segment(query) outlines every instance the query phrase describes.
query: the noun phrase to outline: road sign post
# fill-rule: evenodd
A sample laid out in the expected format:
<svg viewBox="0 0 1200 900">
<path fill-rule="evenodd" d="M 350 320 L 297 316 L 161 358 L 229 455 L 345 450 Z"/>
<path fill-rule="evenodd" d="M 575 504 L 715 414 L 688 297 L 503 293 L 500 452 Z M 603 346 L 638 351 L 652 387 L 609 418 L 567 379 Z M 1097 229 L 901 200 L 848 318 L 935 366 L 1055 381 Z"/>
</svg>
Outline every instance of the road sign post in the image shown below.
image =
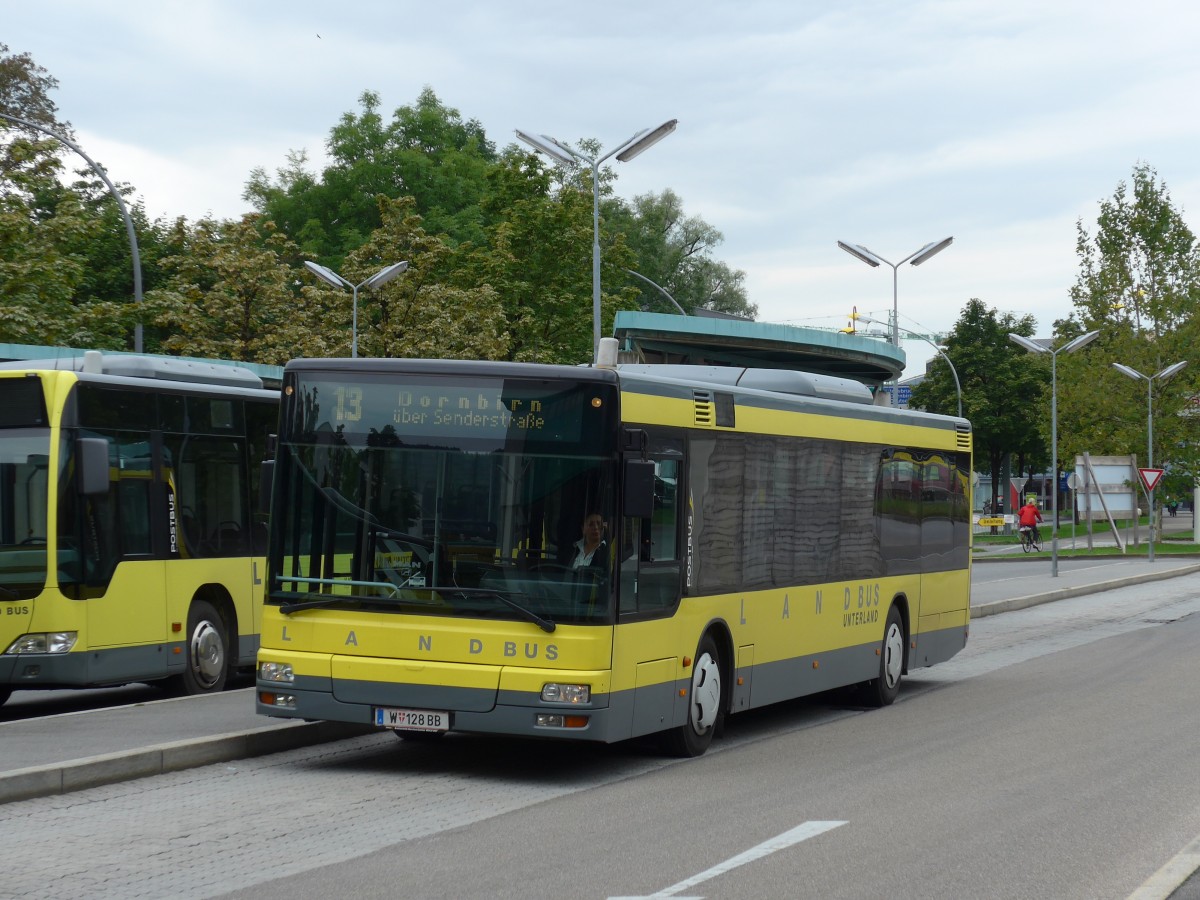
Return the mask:
<svg viewBox="0 0 1200 900">
<path fill-rule="evenodd" d="M 1154 542 L 1156 534 L 1155 511 L 1153 492 L 1163 475 L 1165 471 L 1160 468 L 1138 468 L 1139 476 L 1145 488 L 1148 500 L 1149 524 L 1148 562 L 1154 562 Z"/>
</svg>

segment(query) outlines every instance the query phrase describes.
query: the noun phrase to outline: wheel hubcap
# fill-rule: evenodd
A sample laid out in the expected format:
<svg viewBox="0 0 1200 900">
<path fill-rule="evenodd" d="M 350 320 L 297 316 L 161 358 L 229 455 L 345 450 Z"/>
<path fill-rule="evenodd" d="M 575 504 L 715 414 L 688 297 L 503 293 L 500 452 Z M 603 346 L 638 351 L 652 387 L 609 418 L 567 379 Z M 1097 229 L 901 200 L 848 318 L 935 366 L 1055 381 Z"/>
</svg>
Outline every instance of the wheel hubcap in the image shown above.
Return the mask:
<svg viewBox="0 0 1200 900">
<path fill-rule="evenodd" d="M 883 674 L 888 687 L 894 687 L 900 679 L 903 662 L 903 638 L 902 631 L 899 625 L 893 623 L 889 627 L 885 637 L 883 650 L 884 654 Z"/>
<path fill-rule="evenodd" d="M 692 682 L 692 697 L 691 712 L 692 726 L 697 734 L 703 734 L 715 723 L 718 714 L 721 691 L 719 666 L 714 658 L 708 654 L 704 654 L 695 664 Z"/>
<path fill-rule="evenodd" d="M 225 665 L 222 642 L 219 633 L 210 621 L 202 621 L 197 626 L 191 638 L 191 667 L 198 681 L 206 687 L 211 687 L 218 682 Z"/>
</svg>

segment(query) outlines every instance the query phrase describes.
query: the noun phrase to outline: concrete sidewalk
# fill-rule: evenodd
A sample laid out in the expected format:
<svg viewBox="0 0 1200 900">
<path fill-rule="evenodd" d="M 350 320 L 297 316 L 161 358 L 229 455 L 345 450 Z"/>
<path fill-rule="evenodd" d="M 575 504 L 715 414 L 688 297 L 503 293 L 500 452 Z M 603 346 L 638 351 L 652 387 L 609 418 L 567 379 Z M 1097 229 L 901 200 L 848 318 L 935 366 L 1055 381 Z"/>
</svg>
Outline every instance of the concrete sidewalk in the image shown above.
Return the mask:
<svg viewBox="0 0 1200 900">
<path fill-rule="evenodd" d="M 1200 572 L 1200 557 L 1160 556 L 1150 563 L 1145 557 L 1075 558 L 1058 558 L 1058 577 L 1051 577 L 1051 561 L 1044 558 L 1014 557 L 992 557 L 973 560 L 971 616 L 976 618 L 1139 583 L 1156 581 Z"/>
<path fill-rule="evenodd" d="M 51 795 L 214 763 L 257 756 L 373 732 L 372 727 L 270 719 L 256 715 L 252 687 L 210 696 L 175 698 L 78 713 L 0 723 L 0 803 Z M 1153 563 L 1135 556 L 1110 559 L 1059 559 L 1059 577 L 1050 578 L 1050 560 L 1043 558 L 993 558 L 974 561 L 972 584 L 972 617 L 989 615 L 1122 586 L 1200 572 L 1200 558 L 1160 557 Z"/>
</svg>

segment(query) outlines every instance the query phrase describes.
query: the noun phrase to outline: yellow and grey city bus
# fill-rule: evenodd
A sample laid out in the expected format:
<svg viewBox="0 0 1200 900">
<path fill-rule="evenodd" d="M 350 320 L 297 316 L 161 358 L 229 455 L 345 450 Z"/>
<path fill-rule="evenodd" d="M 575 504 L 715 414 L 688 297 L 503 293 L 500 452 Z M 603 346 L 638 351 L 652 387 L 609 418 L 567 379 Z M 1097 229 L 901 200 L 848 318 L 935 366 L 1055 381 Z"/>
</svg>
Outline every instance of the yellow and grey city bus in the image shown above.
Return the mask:
<svg viewBox="0 0 1200 900">
<path fill-rule="evenodd" d="M 370 724 L 416 738 L 456 731 L 612 742 L 658 732 L 682 756 L 703 753 L 724 716 L 804 695 L 854 685 L 869 705 L 891 704 L 906 671 L 947 660 L 965 646 L 969 626 L 971 428 L 966 420 L 873 405 L 870 389 L 850 380 L 778 370 L 660 365 L 561 367 L 512 363 L 412 360 L 296 360 L 285 366 L 279 440 L 273 468 L 272 530 L 257 677 L 257 710 L 264 715 Z M 573 552 L 585 517 L 596 512 L 604 524 L 604 551 L 582 566 Z"/>
<path fill-rule="evenodd" d="M 62 360 L 5 364 L 0 370 L 0 704 L 15 690 L 95 686 L 170 679 L 185 693 L 221 690 L 232 667 L 253 667 L 257 649 L 267 528 L 256 493 L 268 436 L 277 427 L 278 391 L 264 390 L 261 377 L 246 368 L 196 361 L 91 352 Z"/>
</svg>

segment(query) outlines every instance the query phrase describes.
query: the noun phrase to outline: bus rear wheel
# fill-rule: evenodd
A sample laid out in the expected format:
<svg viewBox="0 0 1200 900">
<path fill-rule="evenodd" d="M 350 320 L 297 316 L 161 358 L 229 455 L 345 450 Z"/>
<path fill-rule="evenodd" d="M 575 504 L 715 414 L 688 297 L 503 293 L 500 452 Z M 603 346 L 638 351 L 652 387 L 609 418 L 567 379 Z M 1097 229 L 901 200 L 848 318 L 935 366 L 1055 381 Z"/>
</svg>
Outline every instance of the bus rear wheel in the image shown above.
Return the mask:
<svg viewBox="0 0 1200 900">
<path fill-rule="evenodd" d="M 180 679 L 183 692 L 190 695 L 218 692 L 224 688 L 227 679 L 229 659 L 228 640 L 223 619 L 211 604 L 203 600 L 195 600 L 189 610 L 186 649 L 187 658 L 186 667 Z"/>
<path fill-rule="evenodd" d="M 894 604 L 889 611 L 881 647 L 878 677 L 862 684 L 862 693 L 864 701 L 868 706 L 879 707 L 891 705 L 898 695 L 902 678 L 904 662 L 905 634 L 902 617 L 898 608 Z"/>
<path fill-rule="evenodd" d="M 687 703 L 687 719 L 684 724 L 664 733 L 664 747 L 673 755 L 684 757 L 698 757 L 705 752 L 722 720 L 724 708 L 724 693 L 720 658 L 715 641 L 710 634 L 706 634 L 699 644 L 692 669 L 692 678 Z"/>
</svg>

